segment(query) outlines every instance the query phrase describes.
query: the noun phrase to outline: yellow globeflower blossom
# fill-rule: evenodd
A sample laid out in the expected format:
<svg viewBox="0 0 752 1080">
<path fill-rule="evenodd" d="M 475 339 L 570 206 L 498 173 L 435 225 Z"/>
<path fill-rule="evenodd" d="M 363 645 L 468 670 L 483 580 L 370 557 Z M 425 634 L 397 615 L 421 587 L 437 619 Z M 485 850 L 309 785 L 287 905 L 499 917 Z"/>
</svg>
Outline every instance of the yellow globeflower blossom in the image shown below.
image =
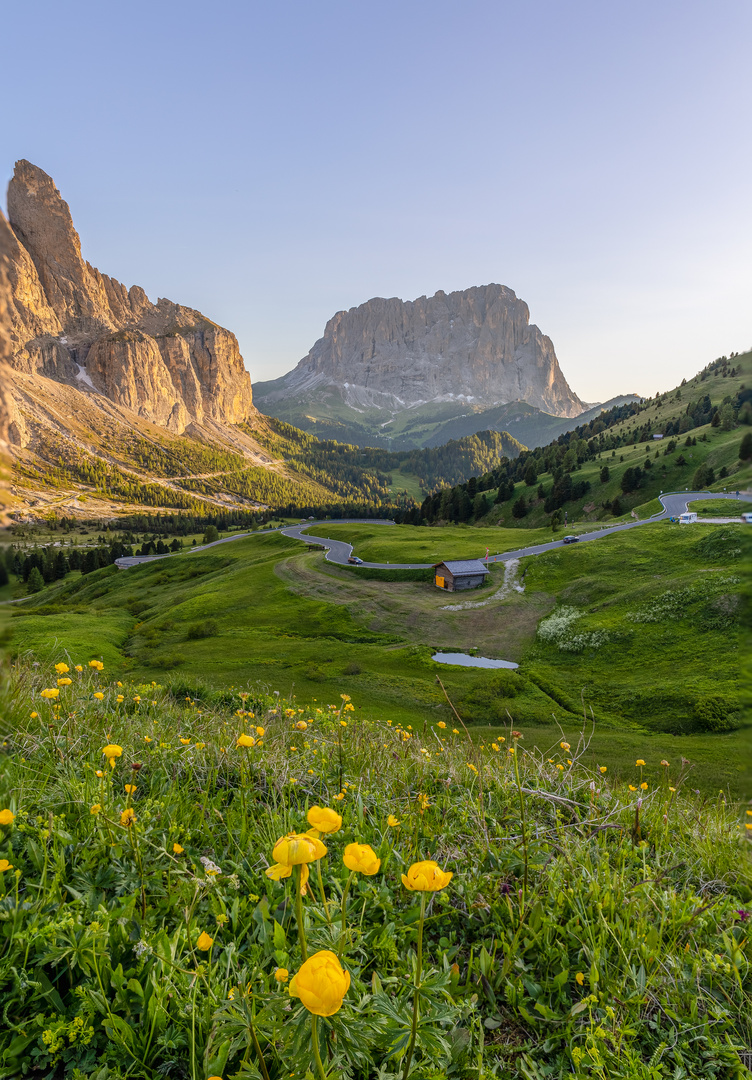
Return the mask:
<svg viewBox="0 0 752 1080">
<path fill-rule="evenodd" d="M 299 998 L 308 1011 L 318 1016 L 332 1016 L 339 1010 L 350 985 L 350 974 L 341 964 L 335 953 L 329 950 L 321 950 L 310 957 L 292 978 L 289 987 L 289 994 Z"/>
<path fill-rule="evenodd" d="M 116 698 L 116 702 L 117 704 L 121 704 L 124 700 L 124 699 L 123 695 L 119 694 Z"/>
<path fill-rule="evenodd" d="M 305 834 L 291 833 L 277 841 L 272 852 L 272 856 L 275 862 L 287 866 L 299 865 L 318 860 L 327 853 L 327 848 L 318 838 Z"/>
<path fill-rule="evenodd" d="M 636 760 L 636 767 L 641 767 L 645 766 L 646 762 L 642 759 L 641 758 Z"/>
<path fill-rule="evenodd" d="M 607 770 L 607 767 L 605 766 L 601 766 L 600 765 L 599 770 L 602 774 L 605 774 Z"/>
<path fill-rule="evenodd" d="M 181 744 L 186 745 L 190 745 L 191 740 L 187 738 L 180 737 L 180 740 Z"/>
<path fill-rule="evenodd" d="M 197 941 L 196 945 L 199 950 L 204 951 L 208 951 L 213 944 L 214 940 L 212 937 L 205 932 L 202 932 Z"/>
<path fill-rule="evenodd" d="M 352 871 L 371 876 L 375 875 L 380 867 L 381 861 L 371 847 L 366 844 L 353 843 L 346 846 L 343 855 L 343 861 L 346 867 Z"/>
<path fill-rule="evenodd" d="M 347 722 L 343 720 L 340 720 L 340 726 L 343 727 L 347 727 Z"/>
<path fill-rule="evenodd" d="M 249 748 L 255 746 L 255 740 L 252 736 L 242 733 L 238 737 L 236 743 L 236 747 L 242 747 Z"/>
<path fill-rule="evenodd" d="M 478 769 L 477 768 L 473 763 L 467 762 L 466 764 L 468 768 L 472 771 L 477 774 L 478 773 Z"/>
<path fill-rule="evenodd" d="M 286 865 L 279 863 L 275 863 L 265 871 L 265 875 L 273 881 L 279 881 L 287 878 L 292 875 L 292 865 Z M 308 864 L 301 864 L 300 891 L 301 896 L 305 896 L 310 873 Z"/>
<path fill-rule="evenodd" d="M 104 700 L 104 693 L 100 691 L 101 692 L 95 692 L 93 696 L 96 699 L 100 701 Z"/>
<path fill-rule="evenodd" d="M 315 805 L 308 810 L 307 819 L 312 828 L 320 833 L 330 834 L 339 831 L 342 825 L 342 817 L 332 809 Z"/>
<path fill-rule="evenodd" d="M 30 718 L 33 719 L 37 719 L 38 717 L 38 713 L 34 711 L 32 713 L 31 711 Z"/>
<path fill-rule="evenodd" d="M 96 660 L 92 660 L 88 662 L 90 668 L 99 672 L 103 670 L 104 666 L 103 662 Z"/>
<path fill-rule="evenodd" d="M 563 740 L 560 744 L 561 749 L 568 751 L 571 748 L 569 743 Z"/>
<path fill-rule="evenodd" d="M 308 724 L 303 720 L 298 720 L 295 725 L 295 729 L 299 731 L 303 731 L 307 730 Z"/>
<path fill-rule="evenodd" d="M 289 977 L 289 971 L 285 968 L 281 967 L 276 969 L 274 976 L 275 980 L 279 983 L 283 983 L 287 981 Z"/>
<path fill-rule="evenodd" d="M 58 678 L 57 683 L 58 687 L 63 687 L 71 685 L 72 681 L 68 676 L 63 678 Z"/>
<path fill-rule="evenodd" d="M 111 767 L 115 768 L 115 759 L 122 755 L 122 747 L 116 744 L 109 744 L 102 749 L 102 752 L 108 760 Z"/>
<path fill-rule="evenodd" d="M 56 699 L 59 695 L 60 691 L 59 688 L 48 688 L 41 691 L 40 696 L 45 699 L 52 700 Z"/>
<path fill-rule="evenodd" d="M 173 854 L 179 855 L 183 853 L 184 849 L 179 843 L 175 842 L 173 845 Z"/>
<path fill-rule="evenodd" d="M 134 784 L 125 784 L 125 789 L 126 793 L 131 794 L 135 793 L 138 787 Z"/>
<path fill-rule="evenodd" d="M 648 783 L 646 782 L 642 782 L 639 787 L 643 790 L 647 790 L 648 788 Z"/>
<path fill-rule="evenodd" d="M 136 819 L 135 811 L 129 807 L 122 812 L 120 816 L 120 824 L 125 827 L 130 827 Z"/>
<path fill-rule="evenodd" d="M 445 729 L 447 725 L 444 721 L 439 721 L 437 724 L 438 728 L 442 729 L 443 730 Z"/>
<path fill-rule="evenodd" d="M 662 759 L 660 763 L 662 767 L 669 767 L 669 763 L 666 759 Z"/>
<path fill-rule="evenodd" d="M 578 985 L 582 986 L 584 983 L 584 974 L 581 972 L 577 972 L 575 978 Z"/>
<path fill-rule="evenodd" d="M 440 890 L 447 886 L 453 877 L 453 873 L 443 871 L 439 868 L 438 863 L 432 860 L 413 863 L 408 870 L 407 874 L 401 877 L 404 887 L 411 891 L 427 892 Z"/>
<path fill-rule="evenodd" d="M 637 790 L 636 786 L 630 785 L 627 786 L 629 786 L 629 790 L 633 792 L 634 792 Z"/>
<path fill-rule="evenodd" d="M 255 730 L 258 737 L 262 739 L 265 734 L 265 728 L 261 726 L 257 726 Z"/>
<path fill-rule="evenodd" d="M 67 664 L 62 662 L 54 665 L 57 673 L 62 676 L 68 673 L 70 669 Z"/>
<path fill-rule="evenodd" d="M 8 870 L 13 869 L 13 865 L 7 859 L 3 858 L 4 859 L 0 859 L 0 873 L 4 872 Z"/>
<path fill-rule="evenodd" d="M 10 825 L 13 823 L 15 815 L 10 809 L 4 809 L 0 811 L 0 825 L 5 826 Z"/>
<path fill-rule="evenodd" d="M 75 665 L 75 668 L 74 668 L 77 673 L 81 673 L 83 670 L 83 666 L 81 665 Z"/>
<path fill-rule="evenodd" d="M 94 803 L 90 808 L 90 815 L 98 815 L 101 811 L 102 808 L 100 803 Z"/>
</svg>

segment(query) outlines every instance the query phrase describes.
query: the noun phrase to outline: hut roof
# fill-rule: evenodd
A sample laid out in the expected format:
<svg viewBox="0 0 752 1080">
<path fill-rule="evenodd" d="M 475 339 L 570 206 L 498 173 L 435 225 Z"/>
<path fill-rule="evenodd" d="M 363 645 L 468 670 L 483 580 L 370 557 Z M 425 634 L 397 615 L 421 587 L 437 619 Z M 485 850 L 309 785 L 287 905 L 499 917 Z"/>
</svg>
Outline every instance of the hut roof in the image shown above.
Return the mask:
<svg viewBox="0 0 752 1080">
<path fill-rule="evenodd" d="M 444 566 L 454 577 L 468 575 L 487 574 L 491 573 L 484 564 L 479 560 L 462 560 L 460 561 L 446 561 L 435 564 L 435 568 Z"/>
</svg>

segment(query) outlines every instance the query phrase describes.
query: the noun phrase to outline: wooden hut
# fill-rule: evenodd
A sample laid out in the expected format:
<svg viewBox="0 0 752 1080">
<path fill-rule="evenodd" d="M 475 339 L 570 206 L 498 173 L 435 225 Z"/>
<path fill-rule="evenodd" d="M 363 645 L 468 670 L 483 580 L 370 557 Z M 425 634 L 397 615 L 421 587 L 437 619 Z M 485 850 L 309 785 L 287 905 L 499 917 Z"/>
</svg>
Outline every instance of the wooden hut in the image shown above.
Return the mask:
<svg viewBox="0 0 752 1080">
<path fill-rule="evenodd" d="M 474 588 L 484 583 L 486 577 L 490 572 L 486 566 L 479 560 L 465 560 L 461 561 L 446 561 L 434 565 L 436 587 L 451 591 L 456 591 Z"/>
</svg>

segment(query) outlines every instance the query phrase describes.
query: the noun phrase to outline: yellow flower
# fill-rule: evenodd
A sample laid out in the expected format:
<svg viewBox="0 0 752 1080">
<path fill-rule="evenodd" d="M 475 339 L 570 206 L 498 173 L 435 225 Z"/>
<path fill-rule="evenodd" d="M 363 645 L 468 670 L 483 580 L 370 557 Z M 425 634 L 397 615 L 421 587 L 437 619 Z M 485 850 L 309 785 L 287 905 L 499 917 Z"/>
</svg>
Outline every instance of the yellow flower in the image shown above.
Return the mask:
<svg viewBox="0 0 752 1080">
<path fill-rule="evenodd" d="M 347 726 L 347 722 L 343 720 L 340 720 L 340 725 L 341 727 L 345 727 Z"/>
<path fill-rule="evenodd" d="M 75 671 L 79 673 L 80 673 L 84 670 L 83 669 L 82 665 L 75 665 Z"/>
<path fill-rule="evenodd" d="M 630 785 L 627 786 L 629 786 L 629 790 L 633 792 L 637 790 L 636 786 Z"/>
<path fill-rule="evenodd" d="M 120 822 L 122 826 L 130 827 L 136 819 L 135 811 L 131 808 L 127 808 L 120 814 Z"/>
<path fill-rule="evenodd" d="M 137 788 L 135 784 L 125 784 L 125 790 L 127 794 L 132 794 L 136 792 Z"/>
<path fill-rule="evenodd" d="M 123 695 L 117 695 L 116 699 L 116 703 L 118 704 L 122 703 L 124 699 Z"/>
<path fill-rule="evenodd" d="M 560 743 L 560 747 L 564 750 L 570 750 L 570 744 L 564 741 Z"/>
<path fill-rule="evenodd" d="M 334 796 L 335 801 L 343 801 L 345 796 L 345 792 L 341 792 Z"/>
<path fill-rule="evenodd" d="M 477 774 L 478 771 L 476 766 L 472 763 L 468 762 L 466 764 L 468 768 L 472 771 Z"/>
<path fill-rule="evenodd" d="M 581 987 L 584 983 L 584 974 L 581 972 L 577 972 L 576 977 L 575 975 L 576 981 Z"/>
<path fill-rule="evenodd" d="M 258 737 L 263 738 L 265 731 L 264 727 L 260 726 L 257 726 L 255 730 Z"/>
<path fill-rule="evenodd" d="M 373 876 L 379 871 L 381 861 L 371 847 L 366 844 L 352 843 L 346 846 L 343 855 L 343 861 L 346 867 L 352 871 L 362 873 L 368 876 Z"/>
<path fill-rule="evenodd" d="M 180 740 L 181 744 L 186 745 L 190 745 L 190 739 L 186 738 L 180 737 Z"/>
<path fill-rule="evenodd" d="M 389 815 L 387 822 L 390 827 L 396 827 L 400 825 L 399 819 L 394 815 Z"/>
<path fill-rule="evenodd" d="M 0 859 L 0 873 L 4 872 L 13 868 L 13 864 L 11 864 L 8 860 L 3 858 L 4 859 Z"/>
<path fill-rule="evenodd" d="M 38 713 L 34 711 L 32 713 L 31 711 L 30 718 L 33 719 L 37 719 L 38 717 Z"/>
<path fill-rule="evenodd" d="M 95 774 L 99 779 L 103 778 L 104 774 L 102 770 L 97 770 L 96 769 Z"/>
<path fill-rule="evenodd" d="M 289 877 L 292 875 L 292 866 L 279 863 L 275 863 L 265 871 L 265 875 L 276 882 Z M 300 891 L 301 896 L 305 896 L 310 873 L 308 864 L 301 864 Z"/>
<path fill-rule="evenodd" d="M 67 664 L 62 662 L 55 665 L 55 669 L 58 675 L 64 675 L 68 673 L 70 669 Z"/>
<path fill-rule="evenodd" d="M 675 793 L 677 789 L 675 787 L 669 786 L 669 791 L 673 793 Z"/>
<path fill-rule="evenodd" d="M 41 691 L 40 696 L 45 699 L 52 700 L 56 699 L 60 694 L 59 688 L 48 688 Z"/>
<path fill-rule="evenodd" d="M 96 815 L 100 813 L 102 808 L 100 803 L 96 803 L 91 806 L 90 811 L 90 815 Z"/>
<path fill-rule="evenodd" d="M 642 782 L 639 787 L 643 790 L 647 790 L 648 786 L 647 782 Z"/>
<path fill-rule="evenodd" d="M 601 766 L 600 765 L 599 770 L 602 774 L 605 774 L 607 770 L 607 767 L 605 766 Z"/>
<path fill-rule="evenodd" d="M 153 741 L 151 737 L 147 736 L 144 736 L 144 741 L 148 743 L 150 743 Z"/>
<path fill-rule="evenodd" d="M 308 810 L 307 819 L 312 828 L 320 833 L 330 834 L 339 831 L 342 825 L 342 817 L 331 809 L 315 805 Z"/>
<path fill-rule="evenodd" d="M 285 866 L 294 866 L 318 860 L 327 853 L 327 848 L 319 839 L 306 834 L 299 834 L 291 833 L 277 841 L 272 853 L 274 861 Z"/>
<path fill-rule="evenodd" d="M 206 745 L 205 743 L 201 742 L 197 742 L 195 745 L 196 750 L 201 750 L 205 749 Z"/>
<path fill-rule="evenodd" d="M 439 721 L 437 725 L 442 730 L 446 728 L 446 723 L 443 721 Z"/>
<path fill-rule="evenodd" d="M 89 663 L 89 667 L 97 671 L 102 671 L 104 666 L 103 662 L 96 660 L 90 660 Z"/>
<path fill-rule="evenodd" d="M 329 950 L 321 950 L 310 957 L 293 977 L 289 986 L 289 994 L 299 998 L 308 1011 L 319 1016 L 330 1016 L 339 1011 L 350 985 L 350 973 L 343 969 L 336 954 Z"/>
<path fill-rule="evenodd" d="M 72 681 L 69 677 L 65 677 L 57 680 L 58 687 L 63 687 L 71 685 Z"/>
<path fill-rule="evenodd" d="M 289 971 L 285 968 L 281 967 L 276 969 L 274 976 L 275 980 L 279 983 L 283 983 L 287 981 L 289 977 Z"/>
<path fill-rule="evenodd" d="M 236 743 L 236 747 L 245 747 L 247 748 L 255 746 L 255 739 L 251 736 L 243 733 L 238 736 Z"/>
<path fill-rule="evenodd" d="M 96 700 L 102 701 L 104 698 L 104 693 L 100 691 L 101 692 L 95 692 L 93 696 Z"/>
<path fill-rule="evenodd" d="M 662 765 L 660 766 L 669 767 L 669 763 L 666 759 L 662 759 L 660 763 Z"/>
<path fill-rule="evenodd" d="M 453 877 L 453 873 L 442 871 L 435 861 L 428 860 L 412 864 L 408 871 L 407 875 L 402 875 L 402 883 L 408 890 L 426 892 L 440 890 L 447 886 Z"/>
<path fill-rule="evenodd" d="M 173 845 L 173 853 L 178 855 L 183 853 L 184 849 L 179 843 L 175 842 Z"/>
<path fill-rule="evenodd" d="M 304 720 L 300 720 L 296 722 L 295 727 L 296 730 L 303 731 L 307 730 L 308 724 Z"/>
<path fill-rule="evenodd" d="M 453 728 L 452 730 L 454 734 L 460 734 L 459 729 Z"/>
<path fill-rule="evenodd" d="M 200 951 L 208 951 L 213 944 L 214 940 L 212 937 L 205 932 L 202 932 L 197 941 L 196 946 Z"/>
<path fill-rule="evenodd" d="M 636 767 L 641 767 L 645 766 L 646 762 L 642 759 L 637 759 L 636 762 Z"/>
<path fill-rule="evenodd" d="M 564 770 L 564 766 L 560 763 L 556 763 L 558 764 L 556 766 L 558 770 L 562 771 Z"/>
<path fill-rule="evenodd" d="M 12 824 L 15 816 L 13 812 L 9 809 L 0 810 L 0 825 L 4 826 Z"/>
<path fill-rule="evenodd" d="M 122 755 L 122 747 L 116 744 L 109 744 L 102 749 L 102 753 L 107 757 L 111 767 L 114 768 L 115 764 L 115 759 Z"/>
</svg>

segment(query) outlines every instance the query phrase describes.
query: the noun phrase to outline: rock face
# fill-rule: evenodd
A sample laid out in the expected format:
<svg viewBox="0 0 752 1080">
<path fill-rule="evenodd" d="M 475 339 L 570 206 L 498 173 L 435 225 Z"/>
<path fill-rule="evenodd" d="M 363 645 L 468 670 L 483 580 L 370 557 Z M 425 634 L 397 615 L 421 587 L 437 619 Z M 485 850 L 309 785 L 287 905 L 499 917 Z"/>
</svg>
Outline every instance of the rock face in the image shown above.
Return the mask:
<svg viewBox="0 0 752 1080">
<path fill-rule="evenodd" d="M 327 324 L 324 335 L 291 373 L 263 385 L 262 408 L 274 413 L 274 403 L 292 395 L 316 394 L 336 385 L 345 403 L 355 409 L 384 408 L 392 411 L 424 404 L 462 399 L 475 405 L 490 406 L 520 400 L 551 414 L 566 417 L 577 416 L 585 406 L 570 388 L 561 372 L 551 340 L 529 321 L 529 308 L 511 289 L 495 284 L 449 293 L 440 292 L 408 303 L 396 298 L 376 298 L 348 311 L 338 312 Z"/>
<path fill-rule="evenodd" d="M 0 212 L 0 247 L 8 283 L 6 309 L 1 318 L 9 341 L 9 363 L 15 370 L 68 382 L 86 392 L 94 391 L 179 434 L 191 423 L 239 423 L 253 414 L 251 384 L 234 335 L 193 310 L 161 298 L 154 305 L 138 285 L 129 289 L 83 261 L 79 239 L 68 208 L 48 174 L 26 161 L 18 161 L 8 191 L 8 220 Z"/>
</svg>

